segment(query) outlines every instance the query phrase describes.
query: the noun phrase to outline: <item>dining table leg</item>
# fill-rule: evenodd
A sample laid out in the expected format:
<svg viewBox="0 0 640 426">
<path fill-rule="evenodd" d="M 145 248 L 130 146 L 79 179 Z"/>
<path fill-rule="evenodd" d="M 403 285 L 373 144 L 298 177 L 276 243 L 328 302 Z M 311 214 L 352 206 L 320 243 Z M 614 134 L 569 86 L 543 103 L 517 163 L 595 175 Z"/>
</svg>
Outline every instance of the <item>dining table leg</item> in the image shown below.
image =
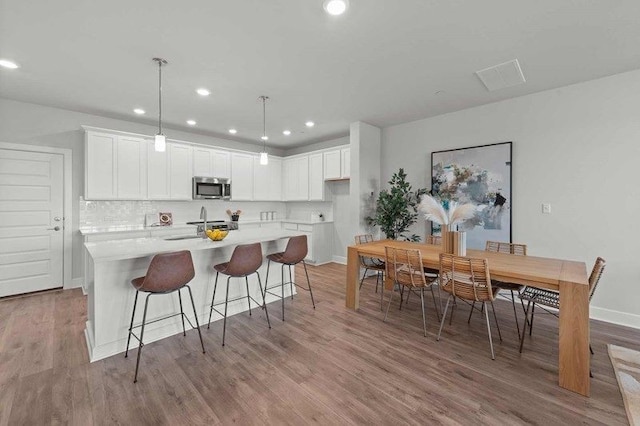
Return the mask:
<svg viewBox="0 0 640 426">
<path fill-rule="evenodd" d="M 590 393 L 590 387 L 589 322 L 589 287 L 587 282 L 577 282 L 567 278 L 581 273 L 586 276 L 586 272 L 579 271 L 580 266 L 564 263 L 562 273 L 568 280 L 560 280 L 559 287 L 560 294 L 559 325 L 559 386 L 588 397 Z"/>
<path fill-rule="evenodd" d="M 346 307 L 352 309 L 357 310 L 359 307 L 359 276 L 360 266 L 358 252 L 358 248 L 349 246 L 347 250 L 347 266 L 346 289 Z"/>
</svg>

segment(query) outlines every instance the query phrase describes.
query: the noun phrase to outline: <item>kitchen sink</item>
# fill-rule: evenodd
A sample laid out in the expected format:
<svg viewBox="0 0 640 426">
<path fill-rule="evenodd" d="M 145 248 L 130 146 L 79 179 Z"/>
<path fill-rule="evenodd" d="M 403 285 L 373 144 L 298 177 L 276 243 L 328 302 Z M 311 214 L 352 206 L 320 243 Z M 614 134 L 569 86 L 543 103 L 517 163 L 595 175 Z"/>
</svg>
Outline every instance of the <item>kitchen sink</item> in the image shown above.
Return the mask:
<svg viewBox="0 0 640 426">
<path fill-rule="evenodd" d="M 164 240 L 169 241 L 181 240 L 192 239 L 202 239 L 202 236 L 192 235 L 187 235 L 185 236 L 176 236 L 168 237 L 164 238 Z"/>
</svg>

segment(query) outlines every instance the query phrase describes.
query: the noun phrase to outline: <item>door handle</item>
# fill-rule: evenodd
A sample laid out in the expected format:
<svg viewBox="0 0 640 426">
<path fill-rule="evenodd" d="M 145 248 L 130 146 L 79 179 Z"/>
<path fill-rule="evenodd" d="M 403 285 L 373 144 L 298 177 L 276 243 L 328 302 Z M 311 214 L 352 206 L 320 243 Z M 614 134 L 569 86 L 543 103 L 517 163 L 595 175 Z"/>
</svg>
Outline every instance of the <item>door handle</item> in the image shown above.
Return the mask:
<svg viewBox="0 0 640 426">
<path fill-rule="evenodd" d="M 52 228 L 47 228 L 47 230 L 51 230 L 58 231 L 61 229 L 59 226 L 56 226 Z"/>
</svg>

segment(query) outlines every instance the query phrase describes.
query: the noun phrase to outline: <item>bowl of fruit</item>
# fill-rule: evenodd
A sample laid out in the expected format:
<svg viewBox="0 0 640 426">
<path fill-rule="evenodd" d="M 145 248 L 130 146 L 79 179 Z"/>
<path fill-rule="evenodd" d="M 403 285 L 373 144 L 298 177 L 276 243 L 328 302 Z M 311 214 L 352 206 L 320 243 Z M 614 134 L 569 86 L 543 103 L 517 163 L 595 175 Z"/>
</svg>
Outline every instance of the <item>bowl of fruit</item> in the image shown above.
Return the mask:
<svg viewBox="0 0 640 426">
<path fill-rule="evenodd" d="M 216 241 L 220 241 L 222 240 L 228 235 L 229 231 L 225 230 L 215 229 L 206 229 L 206 234 L 211 240 Z"/>
</svg>

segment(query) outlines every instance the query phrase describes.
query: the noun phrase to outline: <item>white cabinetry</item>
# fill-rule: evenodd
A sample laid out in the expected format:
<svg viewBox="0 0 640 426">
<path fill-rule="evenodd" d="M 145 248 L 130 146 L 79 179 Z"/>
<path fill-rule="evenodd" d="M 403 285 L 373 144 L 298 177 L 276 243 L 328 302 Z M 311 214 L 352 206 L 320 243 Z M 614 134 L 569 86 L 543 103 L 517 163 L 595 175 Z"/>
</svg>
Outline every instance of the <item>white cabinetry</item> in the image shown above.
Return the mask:
<svg viewBox="0 0 640 426">
<path fill-rule="evenodd" d="M 146 143 L 144 139 L 140 138 L 91 132 L 87 132 L 86 136 L 85 157 L 85 199 L 143 199 L 147 197 L 147 160 Z"/>
<path fill-rule="evenodd" d="M 192 199 L 192 161 L 193 149 L 191 146 L 173 143 L 168 143 L 167 148 L 169 155 L 169 187 L 170 199 L 177 199 L 188 200 Z"/>
<path fill-rule="evenodd" d="M 193 154 L 193 176 L 224 178 L 230 178 L 230 153 L 204 147 L 195 147 Z"/>
<path fill-rule="evenodd" d="M 332 259 L 333 234 L 332 227 L 332 223 L 321 222 L 308 224 L 289 222 L 284 221 L 283 228 L 287 230 L 299 231 L 307 236 L 308 252 L 305 261 L 315 264 L 329 263 Z"/>
<path fill-rule="evenodd" d="M 253 200 L 260 201 L 281 201 L 282 197 L 282 160 L 273 157 L 269 158 L 269 163 L 265 165 L 260 164 L 259 156 L 254 156 L 253 163 Z"/>
<path fill-rule="evenodd" d="M 350 148 L 342 148 L 324 152 L 324 180 L 331 180 L 348 179 L 350 176 Z"/>
<path fill-rule="evenodd" d="M 150 140 L 147 144 L 147 177 L 148 199 L 170 199 L 169 176 L 169 151 L 159 152 L 155 151 L 155 142 Z"/>
<path fill-rule="evenodd" d="M 318 153 L 309 155 L 308 171 L 309 181 L 309 201 L 322 201 L 324 198 L 324 190 L 323 167 L 323 153 Z"/>
<path fill-rule="evenodd" d="M 250 154 L 233 153 L 231 156 L 231 183 L 232 199 L 236 201 L 253 199 L 253 168 L 254 156 Z"/>
<path fill-rule="evenodd" d="M 342 149 L 341 150 L 341 177 L 342 179 L 346 179 L 350 178 L 350 148 L 344 148 Z"/>
<path fill-rule="evenodd" d="M 123 136 L 119 136 L 117 145 L 116 166 L 116 181 L 117 199 L 123 199 L 138 200 L 147 198 L 147 151 L 146 147 L 147 143 L 144 139 Z"/>
<path fill-rule="evenodd" d="M 309 156 L 299 156 L 301 157 L 288 158 L 283 161 L 283 181 L 284 201 L 295 201 L 308 200 L 309 196 L 309 174 L 308 170 L 309 166 Z"/>
<path fill-rule="evenodd" d="M 86 132 L 85 159 L 85 198 L 90 200 L 93 199 L 112 199 L 117 198 L 115 171 L 116 154 L 117 146 L 117 136 L 92 132 Z"/>
</svg>

